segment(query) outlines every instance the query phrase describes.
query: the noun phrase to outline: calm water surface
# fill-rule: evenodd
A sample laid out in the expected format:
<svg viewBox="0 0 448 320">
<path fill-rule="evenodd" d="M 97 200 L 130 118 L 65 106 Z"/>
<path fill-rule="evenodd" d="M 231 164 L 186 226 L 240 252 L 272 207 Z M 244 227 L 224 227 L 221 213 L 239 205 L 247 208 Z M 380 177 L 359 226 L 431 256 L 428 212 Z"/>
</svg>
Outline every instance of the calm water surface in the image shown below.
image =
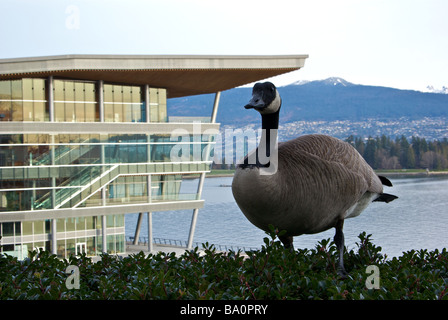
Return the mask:
<svg viewBox="0 0 448 320">
<path fill-rule="evenodd" d="M 448 240 L 446 236 L 448 228 L 448 177 L 411 177 L 391 178 L 393 188 L 385 187 L 385 192 L 397 195 L 400 198 L 388 204 L 374 202 L 358 217 L 346 220 L 344 226 L 345 242 L 348 249 L 357 248 L 356 244 L 359 240 L 358 235 L 364 231 L 368 234 L 372 234 L 373 243 L 382 247 L 382 252 L 389 257 L 398 256 L 404 251 L 415 249 L 432 249 L 448 247 Z M 267 236 L 264 232 L 252 225 L 241 212 L 235 202 L 230 187 L 224 186 L 232 184 L 232 176 L 223 178 L 207 178 L 204 185 L 203 196 L 206 205 L 199 212 L 194 240 L 201 243 L 206 242 L 217 244 L 260 248 L 263 243 L 263 238 Z M 154 237 L 187 241 L 191 220 L 192 210 L 170 212 L 153 212 L 153 231 Z M 320 240 L 334 237 L 334 228 L 319 234 L 294 237 L 295 248 L 314 248 Z M 131 214 L 126 216 L 126 236 L 133 236 L 138 214 Z M 182 187 L 185 192 L 195 192 L 197 185 L 197 180 L 185 180 Z M 140 235 L 147 237 L 146 216 Z"/>
</svg>

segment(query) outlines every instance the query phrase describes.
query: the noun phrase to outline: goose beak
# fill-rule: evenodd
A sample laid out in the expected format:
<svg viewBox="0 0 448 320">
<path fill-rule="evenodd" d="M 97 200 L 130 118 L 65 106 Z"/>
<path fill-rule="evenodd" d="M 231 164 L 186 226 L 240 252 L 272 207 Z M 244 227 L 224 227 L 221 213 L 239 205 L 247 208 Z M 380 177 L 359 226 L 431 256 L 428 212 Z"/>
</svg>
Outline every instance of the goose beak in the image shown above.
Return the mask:
<svg viewBox="0 0 448 320">
<path fill-rule="evenodd" d="M 251 100 L 250 100 L 248 104 L 244 106 L 246 109 L 250 109 L 253 108 L 257 110 L 261 110 L 265 108 L 266 106 L 263 100 L 261 95 L 257 93 L 254 93 Z"/>
</svg>

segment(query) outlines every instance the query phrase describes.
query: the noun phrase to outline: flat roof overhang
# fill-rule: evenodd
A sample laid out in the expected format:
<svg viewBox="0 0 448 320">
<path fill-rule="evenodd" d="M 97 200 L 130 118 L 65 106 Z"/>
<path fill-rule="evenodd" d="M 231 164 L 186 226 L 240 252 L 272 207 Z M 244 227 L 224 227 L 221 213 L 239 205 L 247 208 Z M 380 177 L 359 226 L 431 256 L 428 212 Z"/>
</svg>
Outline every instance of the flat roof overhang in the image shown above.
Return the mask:
<svg viewBox="0 0 448 320">
<path fill-rule="evenodd" d="M 110 83 L 140 85 L 148 84 L 152 87 L 167 89 L 167 97 L 171 98 L 218 92 L 286 73 L 302 68 L 308 55 L 242 55 L 228 56 L 206 55 L 60 55 L 54 56 L 6 59 L 0 59 L 0 79 L 32 78 L 53 76 L 57 78 L 80 80 L 103 80 Z"/>
</svg>

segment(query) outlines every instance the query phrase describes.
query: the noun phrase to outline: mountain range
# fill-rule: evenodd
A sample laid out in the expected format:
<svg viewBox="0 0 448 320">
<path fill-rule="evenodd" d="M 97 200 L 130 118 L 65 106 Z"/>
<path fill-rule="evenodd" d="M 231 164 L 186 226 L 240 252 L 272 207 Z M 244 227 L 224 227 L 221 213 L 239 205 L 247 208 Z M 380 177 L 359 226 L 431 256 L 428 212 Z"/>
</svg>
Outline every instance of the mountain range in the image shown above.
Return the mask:
<svg viewBox="0 0 448 320">
<path fill-rule="evenodd" d="M 404 118 L 408 121 L 418 121 L 424 119 L 442 119 L 442 131 L 448 118 L 448 94 L 395 89 L 395 88 L 354 84 L 338 77 L 334 77 L 323 80 L 311 81 L 301 80 L 285 86 L 277 87 L 282 99 L 282 107 L 280 115 L 280 123 L 284 125 L 289 123 L 306 122 L 321 122 L 332 123 L 342 121 L 346 123 L 365 122 L 374 120 L 386 122 L 399 121 Z M 216 121 L 224 126 L 243 127 L 252 124 L 258 126 L 260 122 L 260 115 L 253 110 L 246 110 L 242 107 L 251 99 L 252 87 L 240 87 L 222 92 Z M 202 116 L 210 114 L 213 106 L 214 94 L 170 99 L 168 103 L 168 114 L 175 116 Z M 441 137 L 440 133 L 437 137 Z"/>
</svg>

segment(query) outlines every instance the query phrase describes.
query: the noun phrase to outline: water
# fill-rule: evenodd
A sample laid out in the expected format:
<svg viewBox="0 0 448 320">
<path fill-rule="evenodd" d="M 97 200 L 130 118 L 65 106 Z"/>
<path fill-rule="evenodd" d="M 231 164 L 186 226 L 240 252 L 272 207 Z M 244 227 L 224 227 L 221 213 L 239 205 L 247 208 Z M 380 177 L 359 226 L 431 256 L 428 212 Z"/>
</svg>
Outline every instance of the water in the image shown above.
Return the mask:
<svg viewBox="0 0 448 320">
<path fill-rule="evenodd" d="M 358 235 L 364 231 L 368 234 L 372 234 L 373 243 L 382 247 L 382 253 L 389 257 L 400 256 L 403 251 L 425 249 L 431 250 L 448 247 L 448 240 L 446 236 L 448 228 L 448 177 L 406 177 L 392 178 L 393 188 L 385 187 L 385 192 L 397 195 L 399 199 L 387 204 L 378 202 L 374 202 L 358 217 L 346 220 L 344 224 L 345 244 L 350 249 L 357 249 L 356 244 L 359 240 Z M 235 202 L 230 188 L 222 185 L 231 185 L 233 177 L 206 178 L 202 195 L 206 205 L 199 212 L 194 241 L 202 243 L 206 242 L 218 244 L 260 248 L 266 234 L 251 224 L 241 212 Z M 153 231 L 154 237 L 187 241 L 191 220 L 192 210 L 169 212 L 153 212 Z M 314 248 L 318 242 L 323 239 L 334 238 L 334 228 L 319 234 L 298 236 L 294 238 L 294 244 L 296 248 Z M 126 215 L 126 236 L 134 236 L 137 214 Z M 186 192 L 195 192 L 197 185 L 197 180 L 185 180 L 182 187 Z M 147 226 L 144 222 L 140 236 L 147 236 Z"/>
</svg>

